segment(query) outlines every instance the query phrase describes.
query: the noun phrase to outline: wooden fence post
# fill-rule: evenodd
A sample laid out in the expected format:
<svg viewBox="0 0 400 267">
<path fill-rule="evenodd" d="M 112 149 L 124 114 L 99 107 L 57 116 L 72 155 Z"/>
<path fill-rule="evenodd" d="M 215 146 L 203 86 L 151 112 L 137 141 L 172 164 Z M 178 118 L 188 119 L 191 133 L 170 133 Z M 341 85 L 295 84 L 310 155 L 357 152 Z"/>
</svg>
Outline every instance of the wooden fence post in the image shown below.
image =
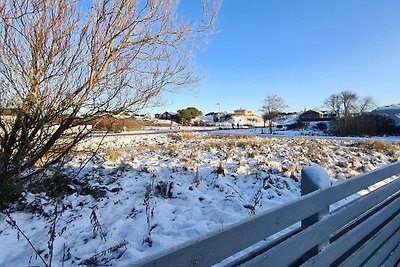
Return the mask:
<svg viewBox="0 0 400 267">
<path fill-rule="evenodd" d="M 320 166 L 316 164 L 306 167 L 302 168 L 301 179 L 301 195 L 303 196 L 320 189 L 323 189 L 331 186 L 332 185 L 330 177 L 328 173 Z M 309 217 L 304 219 L 301 224 L 303 230 L 319 221 L 325 216 L 329 214 L 329 206 L 317 213 Z M 310 250 L 303 255 L 303 260 L 306 260 L 314 256 L 325 246 L 329 243 L 329 239 L 326 240 Z"/>
</svg>

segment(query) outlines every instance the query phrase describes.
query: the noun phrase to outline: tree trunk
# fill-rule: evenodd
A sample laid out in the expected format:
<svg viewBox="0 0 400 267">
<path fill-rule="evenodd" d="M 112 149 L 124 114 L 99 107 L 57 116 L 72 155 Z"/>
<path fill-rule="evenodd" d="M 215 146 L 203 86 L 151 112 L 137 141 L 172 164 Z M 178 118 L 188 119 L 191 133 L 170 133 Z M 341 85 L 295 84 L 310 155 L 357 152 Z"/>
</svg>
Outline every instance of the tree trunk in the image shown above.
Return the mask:
<svg viewBox="0 0 400 267">
<path fill-rule="evenodd" d="M 272 128 L 272 121 L 270 118 L 269 123 L 269 129 L 271 135 L 273 133 Z"/>
</svg>

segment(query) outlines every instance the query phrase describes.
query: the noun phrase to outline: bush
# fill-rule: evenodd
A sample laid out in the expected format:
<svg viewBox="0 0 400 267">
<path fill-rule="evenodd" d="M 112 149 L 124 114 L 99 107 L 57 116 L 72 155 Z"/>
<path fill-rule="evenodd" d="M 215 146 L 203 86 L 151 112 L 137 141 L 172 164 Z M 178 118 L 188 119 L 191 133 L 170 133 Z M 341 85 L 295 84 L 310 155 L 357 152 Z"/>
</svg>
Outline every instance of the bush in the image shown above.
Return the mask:
<svg viewBox="0 0 400 267">
<path fill-rule="evenodd" d="M 316 129 L 320 131 L 326 131 L 327 129 L 328 128 L 326 123 L 324 122 L 319 122 L 313 127 Z"/>
<path fill-rule="evenodd" d="M 305 123 L 300 120 L 297 120 L 297 122 L 289 125 L 287 125 L 287 129 L 289 130 L 302 129 L 305 127 Z"/>
<path fill-rule="evenodd" d="M 339 136 L 351 136 L 374 135 L 390 135 L 399 134 L 399 127 L 395 125 L 394 121 L 388 117 L 371 114 L 363 114 L 363 115 L 343 117 L 338 120 L 336 126 L 335 134 Z"/>
<path fill-rule="evenodd" d="M 178 110 L 177 113 L 179 121 L 183 123 L 187 123 L 191 121 L 193 119 L 202 114 L 203 113 L 196 108 L 194 107 L 187 107 L 189 108 Z"/>
<path fill-rule="evenodd" d="M 99 131 L 124 132 L 122 131 L 134 131 L 139 130 L 142 128 L 143 124 L 141 121 L 134 118 L 117 118 L 110 116 L 106 116 L 108 117 L 104 117 L 97 119 L 93 126 L 93 129 Z"/>
</svg>

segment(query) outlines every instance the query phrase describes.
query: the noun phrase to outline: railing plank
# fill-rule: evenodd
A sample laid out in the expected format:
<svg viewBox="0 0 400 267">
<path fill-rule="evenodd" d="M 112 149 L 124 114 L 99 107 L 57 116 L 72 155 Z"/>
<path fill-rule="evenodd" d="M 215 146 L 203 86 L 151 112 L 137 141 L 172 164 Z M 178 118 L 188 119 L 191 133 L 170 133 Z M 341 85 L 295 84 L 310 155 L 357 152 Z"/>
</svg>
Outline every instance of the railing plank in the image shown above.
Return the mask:
<svg viewBox="0 0 400 267">
<path fill-rule="evenodd" d="M 243 267 L 247 265 L 245 264 L 250 261 L 252 259 L 260 255 L 266 251 L 290 238 L 290 237 L 295 235 L 301 231 L 301 227 L 299 225 L 299 227 L 277 238 L 270 242 L 266 242 L 257 247 L 250 250 L 245 254 L 239 256 L 223 265 L 225 267 L 234 267 L 239 266 Z"/>
<path fill-rule="evenodd" d="M 339 210 L 333 214 L 325 217 L 321 220 L 292 237 L 279 244 L 251 261 L 245 266 L 287 266 L 291 264 L 301 257 L 306 252 L 311 248 L 329 238 L 330 235 L 352 220 L 356 218 L 361 214 L 372 208 L 400 190 L 400 179 L 398 179 L 376 190 L 361 198 L 356 199 L 344 209 Z"/>
<path fill-rule="evenodd" d="M 395 266 L 395 265 L 400 259 L 400 243 L 389 256 L 382 265 L 384 267 L 390 267 Z"/>
<path fill-rule="evenodd" d="M 366 243 L 356 251 L 339 266 L 344 267 L 349 267 L 360 266 L 365 261 L 387 240 L 393 235 L 400 235 L 400 229 L 398 229 L 400 226 L 400 213 L 391 221 L 386 225 Z"/>
<path fill-rule="evenodd" d="M 372 257 L 368 259 L 364 266 L 369 267 L 373 267 L 380 266 L 394 249 L 399 246 L 400 239 L 400 235 L 399 230 L 395 234 L 390 237 L 379 249 L 380 250 L 376 251 Z"/>
<path fill-rule="evenodd" d="M 376 213 L 359 225 L 321 251 L 318 255 L 312 258 L 303 265 L 303 267 L 310 266 L 328 266 L 347 251 L 347 250 L 351 248 L 372 231 L 375 229 L 387 219 L 398 211 L 400 206 L 400 198 L 397 198 L 396 200 Z"/>
<path fill-rule="evenodd" d="M 400 161 L 382 168 L 375 170 L 363 175 L 357 176 L 346 181 L 326 189 L 320 190 L 276 208 L 227 227 L 223 229 L 215 231 L 199 239 L 188 242 L 135 263 L 129 266 L 166 266 L 172 264 L 175 266 L 210 266 L 260 241 L 265 238 L 282 230 L 324 209 L 328 206 L 374 184 L 384 179 L 400 173 Z"/>
</svg>

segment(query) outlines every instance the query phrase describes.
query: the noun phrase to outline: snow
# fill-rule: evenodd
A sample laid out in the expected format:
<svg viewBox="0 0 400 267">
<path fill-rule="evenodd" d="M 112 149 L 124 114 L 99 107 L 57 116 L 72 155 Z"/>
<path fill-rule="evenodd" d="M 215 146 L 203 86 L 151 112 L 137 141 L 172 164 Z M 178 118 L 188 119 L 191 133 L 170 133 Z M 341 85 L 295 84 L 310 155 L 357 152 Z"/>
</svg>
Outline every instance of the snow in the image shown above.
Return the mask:
<svg viewBox="0 0 400 267">
<path fill-rule="evenodd" d="M 388 106 L 376 108 L 373 112 L 395 112 L 399 113 L 400 111 L 400 105 L 391 105 L 393 106 Z"/>
<path fill-rule="evenodd" d="M 278 117 L 272 120 L 276 123 L 282 125 L 288 125 L 297 123 L 298 119 L 299 121 L 299 116 L 296 114 L 292 114 L 294 115 L 286 115 Z"/>
<path fill-rule="evenodd" d="M 353 137 L 355 136 L 347 137 L 341 137 L 333 136 L 323 132 L 316 130 L 311 127 L 307 127 L 310 129 L 292 130 L 283 130 L 277 129 L 273 126 L 273 133 L 269 135 L 269 131 L 268 127 L 253 128 L 243 127 L 238 129 L 228 129 L 216 130 L 215 133 L 226 134 L 235 134 L 250 135 L 254 135 L 262 137 L 287 138 L 298 138 L 317 139 L 340 140 L 349 140 L 361 142 L 362 141 L 383 141 L 387 143 L 400 143 L 400 135 L 386 136 L 369 136 Z"/>
<path fill-rule="evenodd" d="M 123 134 L 106 137 L 99 153 L 88 162 L 76 178 L 98 190 L 103 190 L 104 195 L 96 196 L 73 193 L 60 201 L 65 210 L 57 217 L 53 266 L 73 266 L 95 262 L 105 265 L 122 266 L 235 223 L 300 197 L 300 174 L 302 167 L 319 164 L 337 181 L 366 172 L 398 160 L 400 156 L 399 144 L 391 144 L 391 150 L 375 150 L 359 140 L 294 137 L 280 137 L 260 134 L 260 129 L 235 129 L 231 130 L 197 133 L 160 133 L 131 135 Z M 44 193 L 26 193 L 25 198 L 26 210 L 12 211 L 11 216 L 45 258 L 47 251 L 48 235 L 55 205 Z M 43 265 L 24 238 L 7 222 L 6 216 L 0 215 L 0 266 L 16 266 Z M 71 176 L 92 156 L 90 152 L 98 147 L 101 137 L 93 137 L 80 145 L 78 151 L 73 154 L 65 172 Z M 29 207 L 42 207 L 41 215 L 27 211 Z M 98 226 L 94 228 L 93 213 L 97 216 Z"/>
<path fill-rule="evenodd" d="M 219 127 L 228 128 L 233 128 L 231 127 L 237 128 L 237 124 L 239 127 L 248 126 L 261 126 L 265 125 L 263 120 L 260 116 L 254 115 L 248 115 L 228 114 L 222 113 L 220 114 L 213 115 L 203 116 L 199 116 L 194 119 L 193 122 L 201 122 L 215 125 Z"/>
<path fill-rule="evenodd" d="M 313 184 L 318 186 L 318 188 L 324 188 L 329 186 L 332 185 L 331 179 L 327 172 L 319 165 L 317 164 L 310 164 L 312 165 L 303 168 L 303 172 L 307 174 L 306 175 L 312 179 Z"/>
</svg>

